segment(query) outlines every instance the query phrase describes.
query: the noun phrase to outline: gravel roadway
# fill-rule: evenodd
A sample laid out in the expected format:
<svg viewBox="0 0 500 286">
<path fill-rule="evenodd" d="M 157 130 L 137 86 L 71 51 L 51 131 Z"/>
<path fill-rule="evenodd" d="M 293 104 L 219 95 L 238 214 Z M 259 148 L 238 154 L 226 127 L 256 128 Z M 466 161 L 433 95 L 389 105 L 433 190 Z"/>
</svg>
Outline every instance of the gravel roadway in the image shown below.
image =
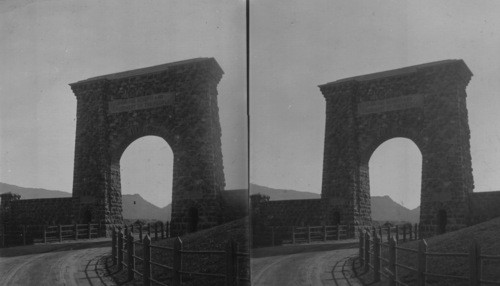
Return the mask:
<svg viewBox="0 0 500 286">
<path fill-rule="evenodd" d="M 348 257 L 354 256 L 357 252 L 357 242 L 353 240 L 349 241 L 313 244 L 305 245 L 295 245 L 256 249 L 252 251 L 252 285 L 258 286 L 283 285 L 326 285 L 330 286 L 351 285 L 361 285 L 357 280 L 351 278 L 350 268 Z"/>
<path fill-rule="evenodd" d="M 109 239 L 97 239 L 93 240 L 65 243 L 46 244 L 16 247 L 0 249 L 0 285 L 94 285 L 115 285 L 110 277 L 107 277 L 102 258 L 110 253 L 111 243 Z"/>
</svg>

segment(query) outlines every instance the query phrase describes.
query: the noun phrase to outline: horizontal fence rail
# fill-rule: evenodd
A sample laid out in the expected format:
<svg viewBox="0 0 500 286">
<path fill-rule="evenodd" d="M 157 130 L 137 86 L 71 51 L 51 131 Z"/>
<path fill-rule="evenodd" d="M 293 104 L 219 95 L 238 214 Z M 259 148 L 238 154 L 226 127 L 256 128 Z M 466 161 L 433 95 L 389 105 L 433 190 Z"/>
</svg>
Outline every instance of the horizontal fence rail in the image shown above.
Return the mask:
<svg viewBox="0 0 500 286">
<path fill-rule="evenodd" d="M 322 242 L 355 238 L 356 233 L 356 229 L 360 228 L 360 226 L 345 225 L 324 225 L 322 226 L 286 226 L 254 227 L 252 231 L 254 248 L 256 246 L 273 246 L 287 244 L 296 244 L 305 243 Z"/>
<path fill-rule="evenodd" d="M 147 233 L 153 241 L 158 241 L 159 239 L 170 238 L 171 236 L 171 232 L 170 221 L 163 222 L 157 221 L 159 222 L 143 224 L 133 223 L 119 228 L 124 230 L 125 234 L 129 233 L 129 232 L 138 237 L 141 242 Z"/>
<path fill-rule="evenodd" d="M 382 237 L 377 229 L 373 228 L 371 234 L 369 229 L 359 230 L 359 259 L 365 271 L 373 270 L 374 283 L 381 281 L 381 276 L 387 278 L 390 286 L 401 285 L 408 285 L 401 281 L 398 275 L 398 269 L 403 269 L 411 272 L 416 275 L 416 284 L 411 285 L 424 286 L 427 278 L 442 279 L 453 279 L 457 281 L 469 281 L 468 285 L 474 286 L 485 285 L 500 285 L 500 281 L 491 281 L 483 278 L 482 267 L 484 261 L 489 260 L 495 260 L 500 261 L 500 255 L 481 255 L 481 248 L 477 242 L 473 241 L 470 245 L 468 253 L 447 253 L 431 252 L 427 250 L 427 243 L 424 238 L 419 241 L 418 249 L 411 249 L 398 246 L 397 235 L 387 237 L 388 240 L 384 243 Z M 426 268 L 430 257 L 443 257 L 453 259 L 462 258 L 468 260 L 469 271 L 464 273 L 468 275 L 457 276 L 431 272 Z M 407 265 L 397 260 L 397 253 L 400 251 L 410 253 L 415 256 L 416 266 Z M 409 236 L 408 240 L 417 240 L 419 236 L 418 228 L 415 228 L 415 233 Z"/>
<path fill-rule="evenodd" d="M 239 264 L 238 258 L 243 257 L 249 260 L 249 253 L 243 253 L 238 250 L 238 244 L 233 240 L 228 241 L 225 250 L 187 250 L 183 249 L 183 241 L 178 237 L 175 239 L 173 247 L 153 245 L 150 234 L 146 234 L 142 239 L 136 240 L 132 231 L 125 227 L 126 231 L 113 229 L 112 236 L 112 257 L 113 265 L 117 265 L 119 270 L 127 269 L 128 280 L 134 280 L 136 275 L 141 276 L 143 285 L 170 285 L 177 286 L 181 285 L 184 277 L 191 277 L 195 276 L 200 277 L 224 279 L 224 285 L 228 286 L 239 285 L 240 282 L 250 282 L 250 277 L 240 277 L 238 269 Z M 224 273 L 204 273 L 192 271 L 182 268 L 182 262 L 186 255 L 215 255 L 224 256 L 226 265 Z M 161 252 L 161 256 L 169 256 L 173 258 L 171 265 L 162 264 L 152 258 L 152 250 L 156 250 Z M 168 273 L 168 284 L 153 277 L 152 267 L 162 268 L 162 272 Z M 136 246 L 142 247 L 142 255 L 138 255 L 136 251 Z M 138 260 L 142 266 L 139 270 L 136 263 Z"/>
<path fill-rule="evenodd" d="M 69 240 L 90 239 L 105 236 L 102 228 L 100 224 L 74 224 L 70 225 L 28 225 L 12 226 L 0 225 L 0 238 L 1 247 L 20 245 L 24 245 L 36 243 L 40 243 L 61 242 Z"/>
</svg>

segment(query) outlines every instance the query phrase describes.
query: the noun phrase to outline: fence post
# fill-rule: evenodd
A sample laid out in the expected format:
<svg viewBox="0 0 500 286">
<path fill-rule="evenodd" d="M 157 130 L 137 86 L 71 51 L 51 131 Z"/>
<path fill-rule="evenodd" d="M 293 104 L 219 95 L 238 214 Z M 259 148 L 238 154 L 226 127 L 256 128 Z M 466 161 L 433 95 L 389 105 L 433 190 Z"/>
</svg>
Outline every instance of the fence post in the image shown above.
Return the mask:
<svg viewBox="0 0 500 286">
<path fill-rule="evenodd" d="M 58 230 L 59 242 L 62 242 L 63 238 L 62 237 L 62 226 L 60 225 L 58 225 Z"/>
<path fill-rule="evenodd" d="M 128 234 L 127 241 L 127 252 L 128 260 L 127 258 L 128 274 L 128 280 L 133 280 L 134 278 L 135 261 L 134 257 L 135 251 L 134 238 L 132 233 L 131 232 Z"/>
<path fill-rule="evenodd" d="M 155 237 L 155 241 L 158 241 L 158 223 L 157 221 L 154 225 Z"/>
<path fill-rule="evenodd" d="M 391 238 L 391 228 L 389 224 L 387 227 L 387 242 L 389 242 Z"/>
<path fill-rule="evenodd" d="M 397 224 L 395 227 L 395 234 L 396 242 L 399 242 L 399 228 Z"/>
<path fill-rule="evenodd" d="M 118 248 L 117 246 L 118 254 L 118 269 L 121 270 L 123 269 L 123 239 L 124 235 L 123 234 L 123 230 L 120 230 L 118 233 Z"/>
<path fill-rule="evenodd" d="M 389 242 L 389 262 L 388 267 L 390 272 L 391 272 L 389 276 L 389 286 L 396 286 L 397 275 L 396 260 L 396 246 L 397 242 L 393 237 Z"/>
<path fill-rule="evenodd" d="M 112 233 L 112 251 L 113 265 L 116 265 L 117 263 L 117 232 L 116 228 L 113 228 Z"/>
<path fill-rule="evenodd" d="M 47 226 L 45 225 L 43 225 L 43 243 L 46 244 L 47 242 Z"/>
<path fill-rule="evenodd" d="M 292 226 L 292 244 L 295 244 L 296 243 L 295 238 L 295 228 L 296 227 Z"/>
<path fill-rule="evenodd" d="M 161 238 L 163 239 L 165 238 L 164 227 L 164 223 L 162 222 L 160 222 L 160 224 Z"/>
<path fill-rule="evenodd" d="M 271 226 L 271 245 L 274 246 L 275 246 L 275 233 L 274 226 Z"/>
<path fill-rule="evenodd" d="M 380 252 L 381 244 L 380 246 L 381 240 L 377 235 L 373 237 L 373 251 L 374 255 L 373 260 L 374 278 L 374 282 L 379 282 L 380 280 Z"/>
<path fill-rule="evenodd" d="M 310 226 L 308 226 L 307 229 L 307 243 L 310 243 L 311 241 L 311 235 Z"/>
<path fill-rule="evenodd" d="M 370 249 L 370 235 L 367 231 L 365 234 L 364 243 L 365 243 L 364 250 L 364 265 L 365 271 L 366 273 L 369 269 L 370 255 L 369 251 Z"/>
<path fill-rule="evenodd" d="M 151 244 L 151 240 L 149 235 L 144 236 L 143 245 L 143 249 L 144 253 L 143 258 L 143 265 L 144 263 L 143 270 L 143 285 L 148 286 L 152 285 L 151 284 L 151 279 L 150 281 L 151 275 L 151 250 L 150 246 Z"/>
<path fill-rule="evenodd" d="M 406 242 L 406 225 L 403 225 L 403 242 Z"/>
<path fill-rule="evenodd" d="M 181 284 L 181 273 L 180 273 L 182 265 L 182 252 L 181 254 L 182 248 L 182 241 L 179 236 L 174 242 L 173 263 L 173 274 L 172 285 L 175 286 L 180 286 Z"/>
<path fill-rule="evenodd" d="M 139 236 L 140 242 L 143 242 L 143 240 L 142 227 L 143 227 L 140 223 L 138 227 L 139 229 Z"/>
<path fill-rule="evenodd" d="M 77 240 L 78 240 L 78 226 L 75 222 L 74 227 L 74 239 Z"/>
<path fill-rule="evenodd" d="M 22 233 L 23 241 L 23 245 L 26 245 L 26 225 L 22 225 Z"/>
<path fill-rule="evenodd" d="M 364 258 L 363 254 L 364 256 L 363 246 L 364 248 L 364 230 L 363 232 L 360 228 L 359 231 L 359 256 L 361 264 L 362 266 L 363 264 Z"/>
<path fill-rule="evenodd" d="M 470 246 L 469 258 L 470 285 L 473 286 L 479 286 L 480 284 L 481 272 L 481 257 L 480 259 L 481 252 L 480 247 L 475 239 L 473 241 Z"/>
<path fill-rule="evenodd" d="M 340 240 L 340 235 L 341 229 L 340 224 L 337 224 L 337 240 Z"/>
<path fill-rule="evenodd" d="M 237 246 L 236 242 L 232 239 L 227 243 L 226 252 L 226 286 L 232 286 L 237 285 L 237 255 L 236 257 L 237 250 Z"/>
<path fill-rule="evenodd" d="M 0 246 L 5 247 L 5 243 L 6 229 L 5 224 L 2 224 L 1 228 L 2 236 L 2 242 L 1 240 L 2 245 Z"/>
<path fill-rule="evenodd" d="M 91 225 L 89 221 L 87 226 L 88 234 L 88 239 L 91 239 Z"/>
<path fill-rule="evenodd" d="M 425 273 L 427 269 L 426 268 L 426 258 L 427 244 L 425 240 L 421 240 L 419 243 L 418 251 L 417 280 L 417 286 L 425 286 Z"/>
<path fill-rule="evenodd" d="M 323 225 L 323 241 L 326 242 L 327 238 L 327 236 L 326 225 Z"/>
<path fill-rule="evenodd" d="M 170 238 L 170 223 L 168 220 L 166 223 L 166 237 L 169 238 Z"/>
</svg>

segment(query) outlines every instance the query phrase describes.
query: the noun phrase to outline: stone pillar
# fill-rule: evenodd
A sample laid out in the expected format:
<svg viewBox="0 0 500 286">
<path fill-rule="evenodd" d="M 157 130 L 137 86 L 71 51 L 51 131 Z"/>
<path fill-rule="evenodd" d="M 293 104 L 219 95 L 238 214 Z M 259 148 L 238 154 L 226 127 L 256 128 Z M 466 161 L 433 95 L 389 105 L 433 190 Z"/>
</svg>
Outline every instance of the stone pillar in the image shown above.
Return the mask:
<svg viewBox="0 0 500 286">
<path fill-rule="evenodd" d="M 353 82 L 347 82 L 334 86 L 320 86 L 326 101 L 326 118 L 324 152 L 323 167 L 322 194 L 324 220 L 326 224 L 347 224 L 362 225 L 369 224 L 371 211 L 369 192 L 359 184 L 366 183 L 359 179 L 368 175 L 366 166 L 360 166 L 360 158 L 357 133 L 356 108 L 356 96 L 357 84 Z"/>
<path fill-rule="evenodd" d="M 110 180 L 112 173 L 110 167 L 110 156 L 108 146 L 108 122 L 107 118 L 108 100 L 107 88 L 109 83 L 106 79 L 102 80 L 72 84 L 71 87 L 77 99 L 77 112 L 73 188 L 73 198 L 77 198 L 74 208 L 74 216 L 77 223 L 83 223 L 86 215 L 91 214 L 91 223 L 100 223 L 108 225 L 121 224 L 121 200 L 121 196 L 111 196 L 111 187 Z M 118 212 L 120 216 L 116 217 L 109 216 L 112 208 L 119 208 Z"/>
</svg>

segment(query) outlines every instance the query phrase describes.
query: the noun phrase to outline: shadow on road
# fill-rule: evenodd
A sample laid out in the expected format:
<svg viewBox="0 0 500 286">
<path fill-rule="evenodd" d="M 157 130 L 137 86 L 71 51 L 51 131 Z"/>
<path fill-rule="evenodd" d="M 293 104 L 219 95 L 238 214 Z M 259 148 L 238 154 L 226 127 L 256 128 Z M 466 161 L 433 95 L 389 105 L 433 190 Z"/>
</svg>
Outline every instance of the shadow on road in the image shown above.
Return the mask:
<svg viewBox="0 0 500 286">
<path fill-rule="evenodd" d="M 301 244 L 279 246 L 251 249 L 251 257 L 253 258 L 272 257 L 270 256 L 288 255 L 300 253 L 314 252 L 335 250 L 342 249 L 354 248 L 358 247 L 359 243 L 357 240 L 346 240 L 337 242 L 337 241 L 325 243 Z"/>
<path fill-rule="evenodd" d="M 51 252 L 65 251 L 72 250 L 76 250 L 89 248 L 93 248 L 108 247 L 111 249 L 111 241 L 108 237 L 103 239 L 98 239 L 77 241 L 59 243 L 41 244 L 30 245 L 5 248 L 0 249 L 0 257 L 13 257 L 25 255 L 36 254 Z"/>
</svg>

